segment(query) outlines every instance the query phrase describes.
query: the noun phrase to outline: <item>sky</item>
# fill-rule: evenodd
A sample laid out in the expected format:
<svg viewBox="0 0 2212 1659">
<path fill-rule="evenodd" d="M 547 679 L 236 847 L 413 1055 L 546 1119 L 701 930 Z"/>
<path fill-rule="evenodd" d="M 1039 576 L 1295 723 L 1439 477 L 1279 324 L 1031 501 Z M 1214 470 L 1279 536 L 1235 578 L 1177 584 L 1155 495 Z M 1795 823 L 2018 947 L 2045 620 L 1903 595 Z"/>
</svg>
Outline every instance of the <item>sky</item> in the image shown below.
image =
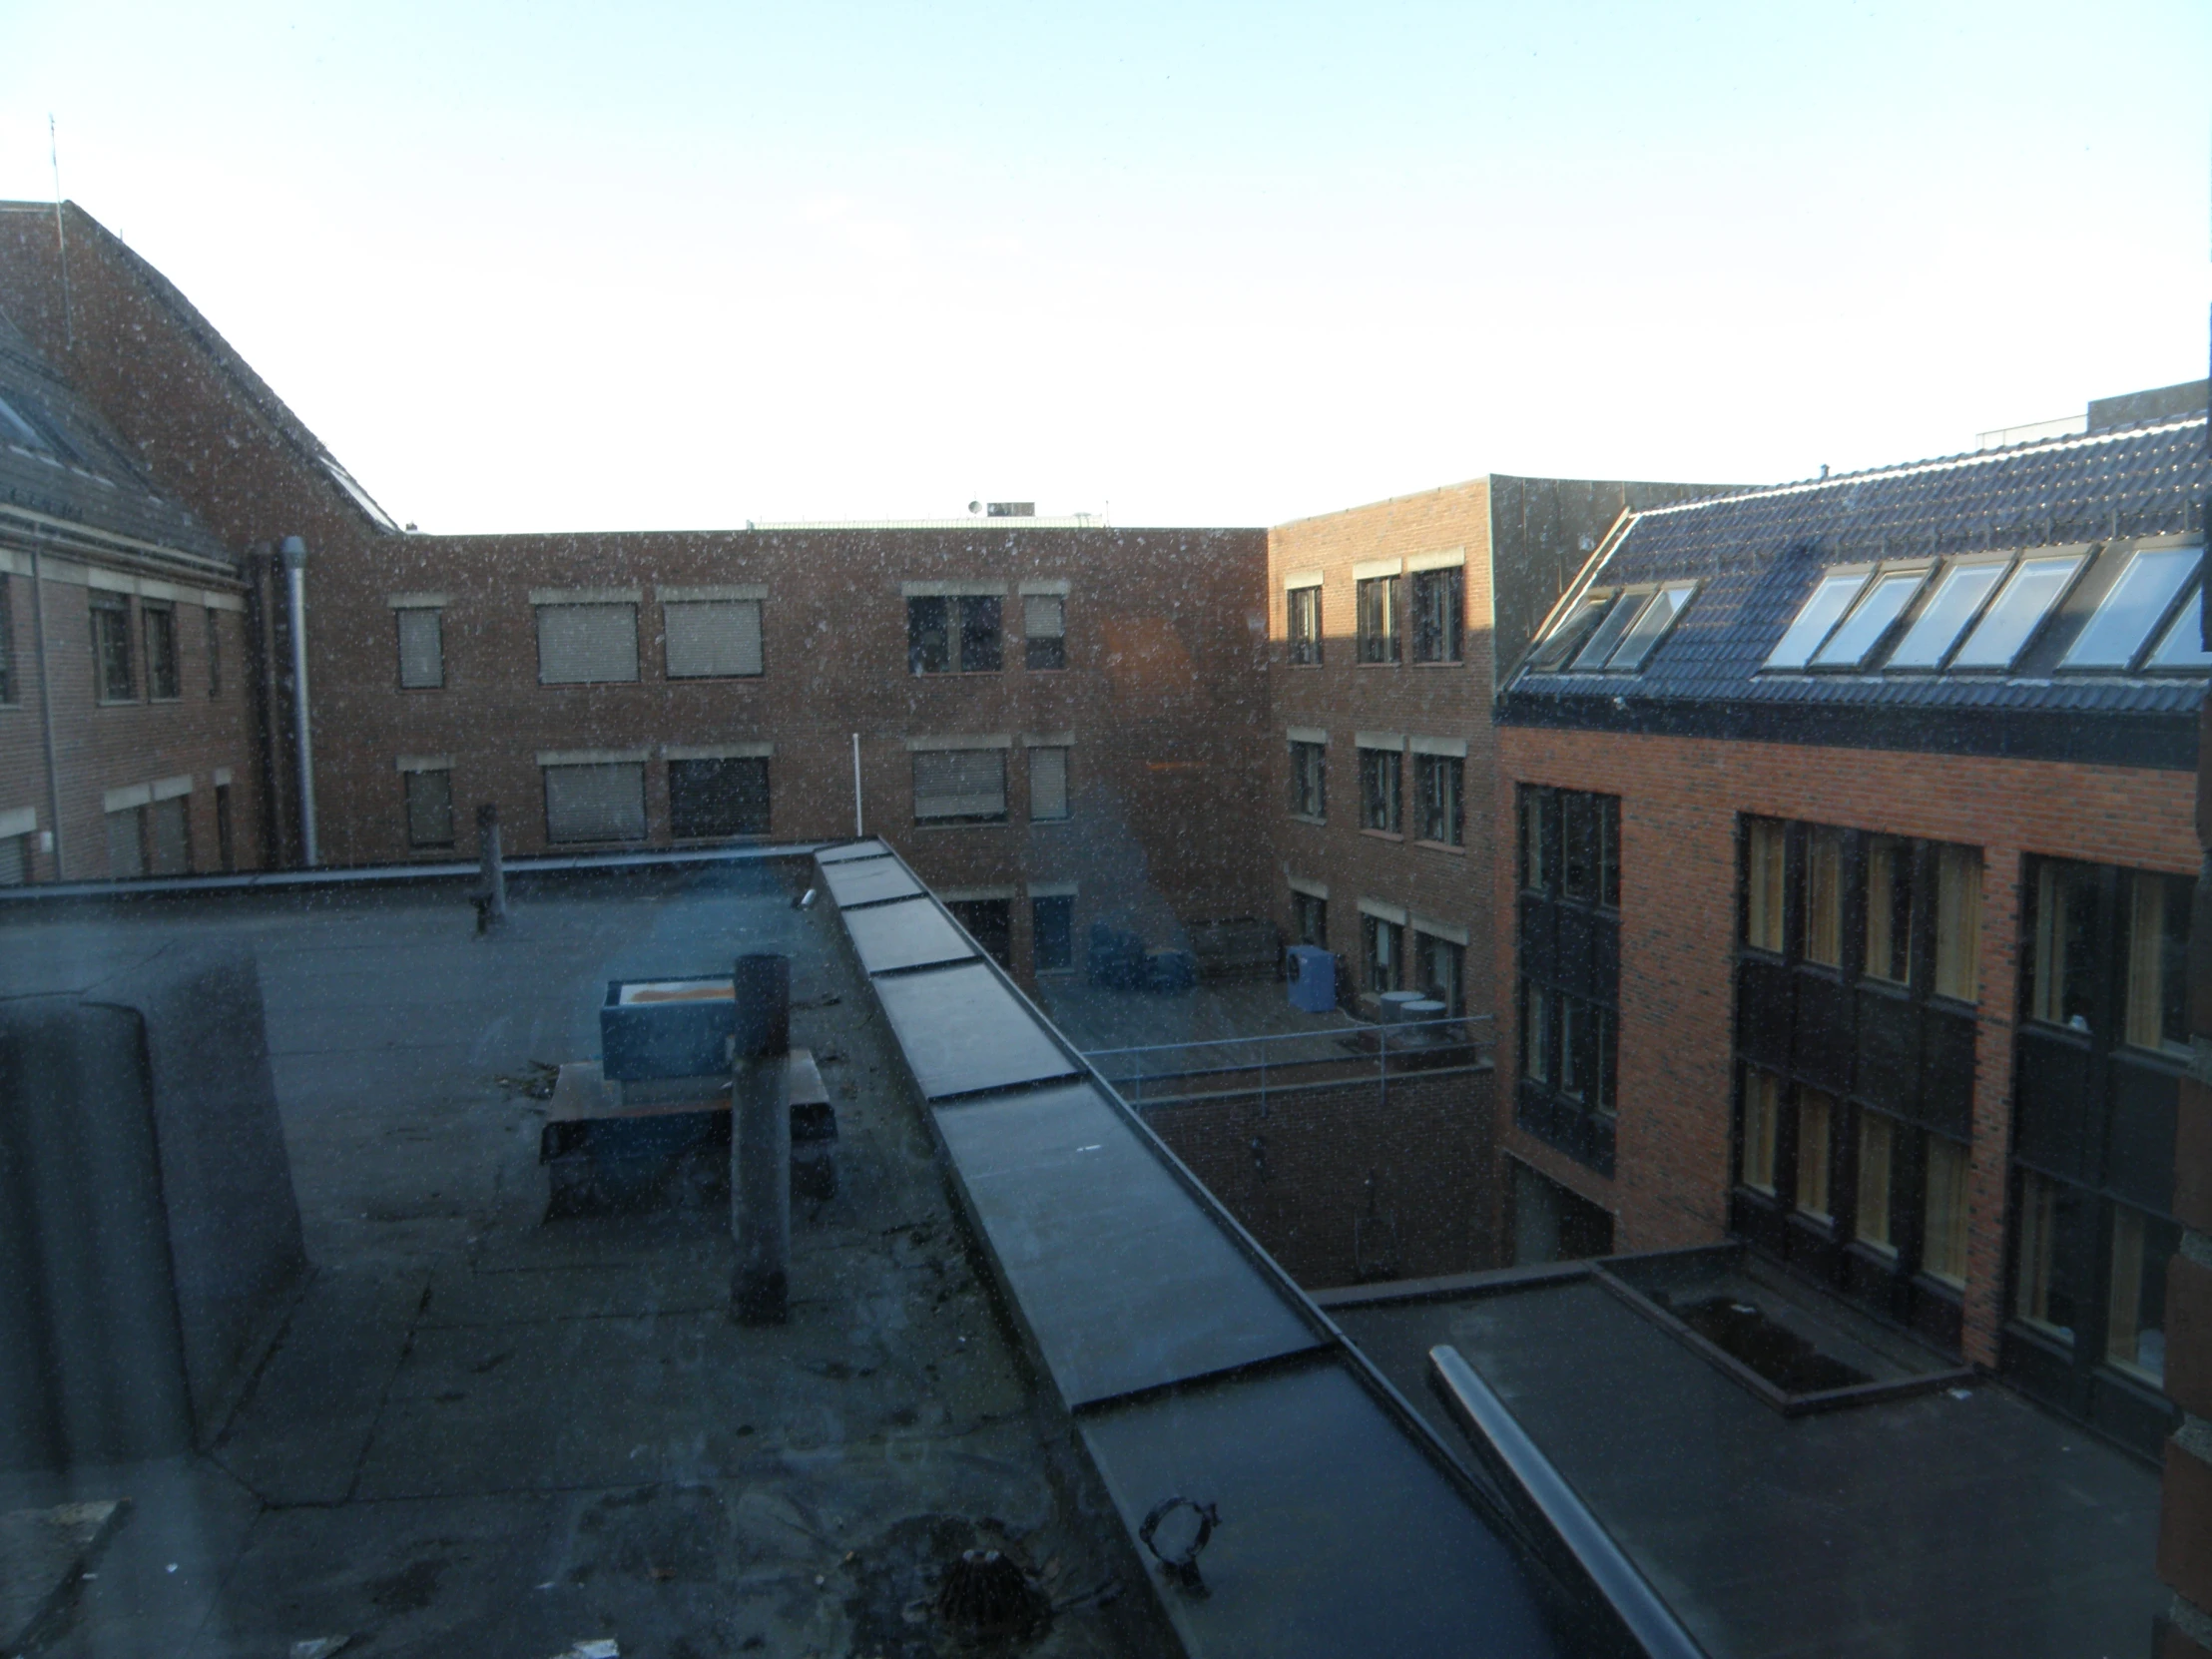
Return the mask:
<svg viewBox="0 0 2212 1659">
<path fill-rule="evenodd" d="M 49 114 L 58 125 L 61 190 L 167 274 L 395 517 L 431 531 L 729 527 L 751 520 L 960 516 L 971 499 L 1019 499 L 1132 524 L 1269 524 L 1493 472 L 1759 483 L 1960 450 L 1981 430 L 2078 413 L 2088 398 L 2204 376 L 2212 285 L 2212 8 L 2197 0 L 1889 5 L 46 5 L 0 1 L 0 198 L 50 198 Z"/>
</svg>

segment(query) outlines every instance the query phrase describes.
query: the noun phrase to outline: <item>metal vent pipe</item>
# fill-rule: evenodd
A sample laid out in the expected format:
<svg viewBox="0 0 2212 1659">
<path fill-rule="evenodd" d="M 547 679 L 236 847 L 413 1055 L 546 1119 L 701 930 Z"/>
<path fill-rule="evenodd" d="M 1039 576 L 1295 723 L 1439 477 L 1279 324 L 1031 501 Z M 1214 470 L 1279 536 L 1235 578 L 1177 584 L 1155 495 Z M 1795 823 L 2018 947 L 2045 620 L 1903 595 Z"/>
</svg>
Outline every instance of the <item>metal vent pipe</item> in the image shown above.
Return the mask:
<svg viewBox="0 0 2212 1659">
<path fill-rule="evenodd" d="M 279 551 L 287 576 L 288 627 L 290 638 L 302 863 L 309 868 L 318 865 L 318 853 L 309 700 L 305 619 L 304 567 L 307 551 L 304 539 L 296 535 L 283 537 Z"/>
</svg>

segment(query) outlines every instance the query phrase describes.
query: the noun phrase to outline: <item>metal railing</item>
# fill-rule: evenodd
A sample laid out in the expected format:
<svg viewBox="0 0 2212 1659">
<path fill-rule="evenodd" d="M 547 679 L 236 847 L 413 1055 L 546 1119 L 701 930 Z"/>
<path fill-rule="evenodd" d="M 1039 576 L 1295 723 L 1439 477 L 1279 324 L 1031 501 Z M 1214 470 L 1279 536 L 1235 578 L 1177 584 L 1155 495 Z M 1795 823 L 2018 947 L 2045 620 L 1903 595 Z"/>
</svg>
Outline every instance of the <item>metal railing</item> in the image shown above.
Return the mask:
<svg viewBox="0 0 2212 1659">
<path fill-rule="evenodd" d="M 1392 1057 L 1398 1058 L 1397 1076 L 1424 1068 L 1405 1063 L 1417 1057 L 1430 1060 L 1461 1050 L 1480 1050 L 1495 1038 L 1469 1028 L 1494 1024 L 1492 1015 L 1482 1014 L 1388 1023 L 1358 1023 L 1307 1030 L 1085 1050 L 1083 1055 L 1137 1105 L 1148 1100 L 1151 1083 L 1192 1078 L 1228 1078 L 1255 1073 L 1261 1116 L 1267 1116 L 1270 1088 L 1286 1069 L 1312 1070 L 1328 1066 L 1364 1064 L 1368 1045 L 1373 1043 L 1376 1079 L 1382 1100 L 1386 1102 Z M 1100 1063 L 1115 1058 L 1228 1049 L 1256 1049 L 1256 1060 L 1155 1070 L 1145 1068 L 1125 1073 Z M 1288 1061 L 1274 1057 L 1272 1045 L 1328 1043 L 1332 1052 Z M 1211 1093 L 1242 1092 L 1219 1088 Z"/>
</svg>

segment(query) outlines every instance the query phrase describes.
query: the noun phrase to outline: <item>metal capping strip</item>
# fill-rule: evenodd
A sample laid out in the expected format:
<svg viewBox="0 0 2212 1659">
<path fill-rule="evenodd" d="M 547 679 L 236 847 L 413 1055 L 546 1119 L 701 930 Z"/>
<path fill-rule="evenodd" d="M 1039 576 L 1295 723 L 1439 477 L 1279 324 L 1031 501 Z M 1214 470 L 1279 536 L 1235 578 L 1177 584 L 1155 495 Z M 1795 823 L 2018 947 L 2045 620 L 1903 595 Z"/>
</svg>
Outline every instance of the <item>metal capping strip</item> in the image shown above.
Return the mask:
<svg viewBox="0 0 2212 1659">
<path fill-rule="evenodd" d="M 1319 1341 L 1306 1359 L 1347 1375 L 1383 1421 L 1394 1425 L 1421 1464 L 1437 1475 L 1466 1502 L 1468 1519 L 1512 1550 L 1522 1569 L 1534 1579 L 1539 1596 L 1607 1652 L 1632 1653 L 1640 1649 L 1625 1612 L 1608 1598 L 1598 1609 L 1574 1594 L 1552 1563 L 1563 1549 L 1572 1556 L 1572 1545 L 1547 1524 L 1532 1525 L 1528 1512 L 1501 1504 L 1499 1495 L 1466 1468 L 1444 1438 L 1225 1208 L 1099 1070 L 1073 1047 L 995 960 L 984 953 L 968 966 L 990 976 L 1074 1064 L 1078 1079 L 1090 1085 L 1199 1210 L 1259 1272 Z M 1037 1322 L 1007 1274 L 1007 1267 L 944 1131 L 945 1120 L 976 1105 L 954 1101 L 935 1103 L 923 1114 L 953 1180 L 957 1202 L 1042 1370 L 1054 1376 L 1039 1340 Z M 1106 1413 L 1145 1399 L 1174 1396 L 1177 1384 L 1067 1404 L 1079 1428 Z M 1234 1387 L 1241 1378 L 1263 1381 L 1281 1374 L 1282 1356 L 1187 1380 Z M 880 1007 L 884 988 L 939 976 L 940 971 L 868 976 Z M 1010 1104 L 1046 1091 L 1034 1086 L 1000 1091 L 981 1099 Z M 1085 1446 L 1102 1478 L 1111 1479 L 1098 1463 L 1099 1447 L 1086 1431 Z M 1174 1619 L 1188 1644 L 1193 1632 L 1182 1618 Z M 1123 1513 L 1134 1538 L 1138 1530 L 1133 1514 Z M 1377 1551 L 1387 1554 L 1387 1538 L 1376 1537 Z M 1312 1588 L 1331 1593 L 1319 1578 Z M 1045 1087 L 1064 1090 L 1069 1079 Z M 907 868 L 894 848 L 888 855 Z"/>
</svg>

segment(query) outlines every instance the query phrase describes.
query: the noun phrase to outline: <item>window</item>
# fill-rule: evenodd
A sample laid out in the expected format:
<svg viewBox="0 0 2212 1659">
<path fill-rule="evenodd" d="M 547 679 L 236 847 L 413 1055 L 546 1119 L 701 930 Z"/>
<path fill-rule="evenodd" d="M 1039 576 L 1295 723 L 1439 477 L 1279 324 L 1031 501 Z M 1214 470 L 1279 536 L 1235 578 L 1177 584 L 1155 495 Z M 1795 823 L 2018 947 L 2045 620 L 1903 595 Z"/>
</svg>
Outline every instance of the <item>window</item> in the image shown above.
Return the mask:
<svg viewBox="0 0 2212 1659">
<path fill-rule="evenodd" d="M 646 833 L 643 761 L 545 764 L 542 769 L 548 841 L 559 843 L 640 840 Z"/>
<path fill-rule="evenodd" d="M 2022 558 L 1951 662 L 1952 669 L 2007 670 L 2064 593 L 2085 560 L 2080 553 Z"/>
<path fill-rule="evenodd" d="M 2187 944 L 2193 888 L 2191 878 L 2137 871 L 2128 875 L 2129 902 L 2126 914 L 2124 1042 L 2134 1047 L 2187 1054 L 2190 1050 L 2186 990 Z"/>
<path fill-rule="evenodd" d="M 1843 931 L 1843 833 L 1838 830 L 1813 826 L 1806 835 L 1806 924 L 1804 951 L 1805 960 L 1833 967 L 1841 967 Z"/>
<path fill-rule="evenodd" d="M 90 600 L 93 655 L 98 700 L 104 702 L 129 701 L 136 697 L 127 600 L 96 591 Z"/>
<path fill-rule="evenodd" d="M 105 820 L 110 873 L 112 878 L 126 879 L 142 877 L 148 873 L 147 809 L 142 806 L 107 812 Z"/>
<path fill-rule="evenodd" d="M 1954 1287 L 1962 1286 L 1966 1278 L 1968 1210 L 1967 1201 L 1968 1152 L 1966 1146 L 1943 1135 L 1927 1135 L 1925 1219 L 1921 1269 L 1930 1276 Z"/>
<path fill-rule="evenodd" d="M 1041 973 L 1073 970 L 1073 894 L 1035 895 L 1031 900 L 1034 971 Z"/>
<path fill-rule="evenodd" d="M 2200 547 L 2144 549 L 2134 553 L 2062 659 L 2060 669 L 2125 669 L 2132 663 L 2185 584 L 2194 576 L 2201 553 Z"/>
<path fill-rule="evenodd" d="M 1888 660 L 1888 668 L 1927 670 L 1937 668 L 2003 576 L 2008 566 L 2007 560 L 1954 563 L 1948 567 L 1929 601 Z"/>
<path fill-rule="evenodd" d="M 2163 1383 L 2167 1263 L 2180 1247 L 2179 1227 L 2123 1204 L 2112 1205 L 2111 1270 L 2107 1305 L 2105 1355 L 2107 1362 L 2154 1384 Z"/>
<path fill-rule="evenodd" d="M 1400 576 L 1382 576 L 1357 581 L 1356 600 L 1359 659 L 1362 664 L 1396 663 L 1400 659 L 1396 617 Z"/>
<path fill-rule="evenodd" d="M 1798 1091 L 1795 1202 L 1799 1212 L 1825 1220 L 1831 1216 L 1831 1147 L 1836 1114 L 1834 1098 L 1816 1089 L 1801 1087 Z"/>
<path fill-rule="evenodd" d="M 442 611 L 432 607 L 394 609 L 397 644 L 398 684 L 403 689 L 438 689 L 444 686 L 442 646 Z"/>
<path fill-rule="evenodd" d="M 1686 608 L 1695 591 L 1695 583 L 1679 583 L 1661 588 L 1640 611 L 1615 650 L 1603 665 L 1611 672 L 1637 672 Z"/>
<path fill-rule="evenodd" d="M 147 829 L 151 858 L 151 873 L 162 876 L 191 874 L 193 870 L 192 844 L 189 795 L 175 795 L 153 802 L 148 810 Z"/>
<path fill-rule="evenodd" d="M 1293 928 L 1297 943 L 1323 949 L 1328 949 L 1328 904 L 1325 898 L 1317 894 L 1294 889 L 1292 895 L 1292 912 Z"/>
<path fill-rule="evenodd" d="M 1899 837 L 1878 835 L 1869 838 L 1867 860 L 1866 927 L 1866 975 L 1902 985 L 1911 982 L 1913 965 L 1913 844 Z"/>
<path fill-rule="evenodd" d="M 1371 914 L 1362 916 L 1369 990 L 1379 994 L 1403 988 L 1403 929 L 1401 924 Z"/>
<path fill-rule="evenodd" d="M 1943 844 L 1936 852 L 1936 927 L 1934 989 L 1937 994 L 1968 1002 L 1978 1001 L 1981 912 L 1982 859 L 1978 848 Z"/>
<path fill-rule="evenodd" d="M 770 834 L 770 761 L 765 755 L 671 758 L 668 764 L 671 835 L 682 840 Z"/>
<path fill-rule="evenodd" d="M 1033 822 L 1063 821 L 1070 817 L 1068 772 L 1069 750 L 1065 747 L 1031 747 L 1027 752 L 1029 775 L 1029 816 Z"/>
<path fill-rule="evenodd" d="M 2036 909 L 2029 977 L 2031 1018 L 2087 1033 L 2094 1013 L 2095 923 L 2095 876 L 2086 866 L 2047 861 L 2039 865 L 2035 885 Z"/>
<path fill-rule="evenodd" d="M 542 603 L 535 605 L 541 685 L 631 682 L 639 680 L 637 603 L 630 602 Z"/>
<path fill-rule="evenodd" d="M 0 837 L 0 888 L 25 885 L 31 874 L 30 834 L 16 833 Z"/>
<path fill-rule="evenodd" d="M 1616 1114 L 1617 1090 L 1615 1027 L 1618 1015 L 1603 1005 L 1592 1005 L 1590 1011 L 1595 1060 L 1592 1079 L 1596 1090 L 1593 1106 L 1599 1114 L 1609 1118 Z"/>
<path fill-rule="evenodd" d="M 1525 981 L 1521 984 L 1519 1030 L 1519 1071 L 1523 1078 L 1536 1083 L 1548 1083 L 1552 1076 L 1552 1031 L 1551 998 L 1543 987 Z"/>
<path fill-rule="evenodd" d="M 2212 653 L 2203 648 L 2202 619 L 2202 597 L 2200 589 L 2191 592 L 2178 609 L 2144 666 L 2151 670 L 2179 670 L 2200 671 L 2212 667 Z"/>
<path fill-rule="evenodd" d="M 181 697 L 181 679 L 175 613 L 171 605 L 147 603 L 141 606 L 142 624 L 145 636 L 148 698 L 153 701 L 174 701 Z"/>
<path fill-rule="evenodd" d="M 226 873 L 234 872 L 237 866 L 231 784 L 219 782 L 214 789 L 219 868 Z"/>
<path fill-rule="evenodd" d="M 761 601 L 753 600 L 664 600 L 666 675 L 671 679 L 759 677 L 764 671 Z"/>
<path fill-rule="evenodd" d="M 996 823 L 1006 821 L 1005 752 L 996 747 L 918 751 L 913 754 L 913 808 L 915 823 Z"/>
<path fill-rule="evenodd" d="M 219 610 L 210 607 L 203 610 L 205 648 L 207 671 L 207 695 L 212 700 L 221 697 L 223 688 L 222 655 L 222 641 Z M 5 625 L 4 609 L 0 609 L 0 625 Z"/>
<path fill-rule="evenodd" d="M 1402 754 L 1393 750 L 1363 748 L 1360 752 L 1362 783 L 1362 828 L 1394 833 L 1399 831 L 1401 821 L 1401 786 Z"/>
<path fill-rule="evenodd" d="M 910 596 L 907 601 L 909 669 L 912 674 L 997 672 L 1002 668 L 1001 599 L 1000 595 Z"/>
<path fill-rule="evenodd" d="M 415 848 L 441 848 L 455 845 L 455 832 L 450 770 L 440 768 L 433 770 L 410 770 L 402 773 L 408 845 Z"/>
<path fill-rule="evenodd" d="M 1743 1185 L 1769 1195 L 1775 1192 L 1781 1089 L 1781 1080 L 1772 1073 L 1747 1068 L 1744 1086 L 1744 1124 L 1740 1179 Z"/>
<path fill-rule="evenodd" d="M 2080 1316 L 2079 1296 L 2073 1281 L 2073 1269 L 2081 1254 L 2078 1237 L 2083 1223 L 2084 1197 L 2077 1189 L 2029 1171 L 2022 1171 L 2014 1307 L 2016 1318 L 2069 1345 Z"/>
<path fill-rule="evenodd" d="M 1605 616 L 1613 601 L 1610 594 L 1584 596 L 1570 613 L 1540 643 L 1530 657 L 1531 668 L 1554 669 L 1564 662 Z"/>
<path fill-rule="evenodd" d="M 1451 940 L 1416 930 L 1417 958 L 1415 968 L 1419 988 L 1425 998 L 1441 1003 L 1447 1015 L 1457 1017 L 1464 1013 L 1464 946 Z"/>
<path fill-rule="evenodd" d="M 1319 821 L 1326 819 L 1327 750 L 1323 743 L 1293 740 L 1290 745 L 1290 811 L 1294 816 Z"/>
<path fill-rule="evenodd" d="M 1860 1113 L 1859 1150 L 1855 1234 L 1859 1242 L 1889 1256 L 1895 1253 L 1891 1214 L 1895 1146 L 1898 1138 L 1893 1120 L 1872 1110 Z"/>
<path fill-rule="evenodd" d="M 1322 588 L 1316 585 L 1290 588 L 1286 594 L 1290 662 L 1295 665 L 1315 666 L 1323 663 L 1323 645 L 1321 608 Z"/>
<path fill-rule="evenodd" d="M 1577 671 L 1592 671 L 1602 669 L 1617 650 L 1623 637 L 1638 620 L 1652 597 L 1648 593 L 1621 594 L 1597 625 L 1586 643 L 1574 658 L 1571 667 Z"/>
<path fill-rule="evenodd" d="M 12 578 L 0 572 L 0 705 L 13 705 L 20 697 L 16 659 L 14 627 L 11 598 Z"/>
<path fill-rule="evenodd" d="M 1002 967 L 1011 969 L 1011 900 L 1002 896 L 948 900 L 947 908 L 980 948 Z"/>
<path fill-rule="evenodd" d="M 1919 591 L 1928 573 L 1925 568 L 1883 573 L 1875 582 L 1870 591 L 1813 657 L 1812 667 L 1858 670 L 1864 666 Z"/>
<path fill-rule="evenodd" d="M 1066 599 L 1061 595 L 1023 595 L 1025 650 L 1025 668 L 1032 671 L 1053 671 L 1066 668 L 1065 625 Z"/>
<path fill-rule="evenodd" d="M 1613 1171 L 1618 998 L 1619 799 L 1590 793 L 1522 785 L 1516 801 L 1523 895 L 1515 907 L 1524 1017 L 1547 1022 L 1521 1031 L 1522 1053 L 1542 1059 L 1542 1073 L 1525 1072 L 1514 1098 L 1514 1125 L 1606 1176 Z"/>
<path fill-rule="evenodd" d="M 1820 581 L 1763 665 L 1767 669 L 1799 670 L 1805 668 L 1867 582 L 1870 572 L 1862 570 L 1829 574 Z"/>
<path fill-rule="evenodd" d="M 1463 568 L 1453 567 L 1415 572 L 1411 580 L 1413 655 L 1415 662 L 1439 663 L 1460 661 L 1463 630 Z"/>
<path fill-rule="evenodd" d="M 1416 784 L 1420 815 L 1419 835 L 1424 840 L 1454 846 L 1463 844 L 1463 759 L 1423 754 L 1415 756 Z"/>
<path fill-rule="evenodd" d="M 1545 891 L 1554 879 L 1551 854 L 1558 804 L 1556 794 L 1523 788 L 1519 801 L 1519 861 L 1521 887 L 1529 891 Z"/>
<path fill-rule="evenodd" d="M 1748 946 L 1780 954 L 1785 947 L 1785 879 L 1786 826 L 1770 820 L 1751 820 L 1747 825 L 1745 851 L 1746 855 L 1744 941 Z"/>
</svg>

